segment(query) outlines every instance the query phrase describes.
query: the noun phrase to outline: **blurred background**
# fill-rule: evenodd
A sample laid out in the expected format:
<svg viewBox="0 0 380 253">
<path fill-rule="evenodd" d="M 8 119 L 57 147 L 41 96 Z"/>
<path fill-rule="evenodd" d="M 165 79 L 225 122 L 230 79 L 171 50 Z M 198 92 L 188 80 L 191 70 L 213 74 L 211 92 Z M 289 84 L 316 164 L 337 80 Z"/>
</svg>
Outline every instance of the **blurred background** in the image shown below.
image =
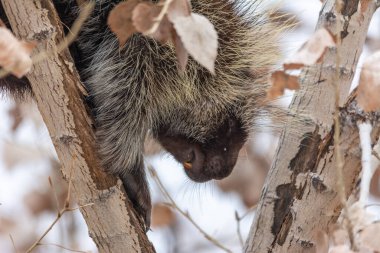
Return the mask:
<svg viewBox="0 0 380 253">
<path fill-rule="evenodd" d="M 57 211 L 64 202 L 67 195 L 67 184 L 62 178 L 58 161 L 46 129 L 33 101 L 21 104 L 17 104 L 6 98 L 0 98 L 0 178 L 0 253 L 17 252 L 25 252 L 47 229 L 56 217 Z M 222 181 L 203 184 L 192 183 L 185 175 L 181 167 L 169 155 L 159 152 L 154 143 L 147 143 L 146 163 L 156 169 L 159 177 L 167 190 L 181 209 L 188 213 L 195 222 L 206 232 L 234 252 L 241 252 L 243 244 L 247 237 L 254 213 L 254 208 L 259 199 L 262 186 L 276 148 L 278 135 L 269 128 L 252 135 L 249 141 L 241 151 L 238 163 L 231 176 Z M 151 177 L 150 184 L 154 204 L 152 230 L 148 234 L 158 253 L 212 253 L 223 252 L 208 241 L 186 218 L 166 205 L 167 200 Z M 42 241 L 43 245 L 36 248 L 33 252 L 69 252 L 65 248 L 81 252 L 97 252 L 96 248 L 88 234 L 86 225 L 79 211 L 72 211 L 65 214 Z M 298 23 L 292 31 L 284 34 L 282 43 L 284 56 L 294 53 L 313 32 L 321 6 L 320 0 L 283 0 L 279 12 L 273 15 L 289 14 L 294 15 Z M 378 13 L 372 22 L 362 58 L 380 48 L 380 18 Z M 372 194 L 371 203 L 380 201 L 380 174 L 379 169 L 372 180 Z M 286 106 L 293 94 L 287 93 L 281 101 Z M 373 209 L 380 220 L 380 214 Z M 72 201 L 75 206 L 75 195 Z"/>
</svg>

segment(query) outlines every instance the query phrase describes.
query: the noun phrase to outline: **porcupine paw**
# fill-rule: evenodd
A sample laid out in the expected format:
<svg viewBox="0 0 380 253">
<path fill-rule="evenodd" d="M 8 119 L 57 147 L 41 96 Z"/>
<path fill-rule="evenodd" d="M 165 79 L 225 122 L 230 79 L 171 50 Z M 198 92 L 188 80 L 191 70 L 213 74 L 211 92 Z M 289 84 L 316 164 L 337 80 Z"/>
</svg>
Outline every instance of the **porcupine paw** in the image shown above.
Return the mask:
<svg viewBox="0 0 380 253">
<path fill-rule="evenodd" d="M 123 183 L 124 187 L 129 199 L 132 203 L 135 209 L 145 224 L 145 233 L 150 229 L 151 215 L 151 208 L 152 210 L 151 200 L 148 183 L 145 176 L 145 172 L 135 171 L 127 172 L 119 175 Z"/>
</svg>

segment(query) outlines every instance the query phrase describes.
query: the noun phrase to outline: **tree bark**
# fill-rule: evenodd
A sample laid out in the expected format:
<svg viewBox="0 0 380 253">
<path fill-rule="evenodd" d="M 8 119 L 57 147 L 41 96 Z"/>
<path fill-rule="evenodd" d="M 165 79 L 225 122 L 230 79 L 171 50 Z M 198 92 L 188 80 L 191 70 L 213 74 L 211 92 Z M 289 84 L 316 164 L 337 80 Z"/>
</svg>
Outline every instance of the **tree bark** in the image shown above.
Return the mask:
<svg viewBox="0 0 380 253">
<path fill-rule="evenodd" d="M 295 119 L 288 121 L 282 133 L 274 161 L 268 175 L 252 227 L 245 248 L 245 252 L 259 253 L 264 252 L 303 252 L 314 247 L 314 233 L 318 230 L 327 231 L 330 225 L 334 224 L 339 216 L 343 207 L 339 195 L 338 183 L 337 162 L 334 150 L 335 78 L 337 74 L 337 49 L 329 49 L 326 53 L 322 63 L 306 68 L 302 71 L 300 79 L 301 90 L 296 93 L 289 110 L 295 115 Z M 342 42 L 339 46 L 339 75 L 338 82 L 340 93 L 340 103 L 342 107 L 347 98 L 356 67 L 366 36 L 370 20 L 377 7 L 376 1 L 369 1 L 366 9 L 360 9 L 360 0 L 344 0 L 342 13 L 338 13 L 334 6 L 336 0 L 326 0 L 323 5 L 317 28 L 325 27 L 334 34 L 340 33 Z M 340 145 L 343 158 L 344 184 L 347 196 L 350 195 L 355 186 L 361 167 L 360 145 L 356 123 L 362 120 L 372 121 L 374 125 L 372 136 L 373 143 L 379 138 L 380 132 L 377 114 L 362 114 L 355 101 L 352 97 L 347 104 L 340 111 Z M 342 25 L 337 25 L 338 20 Z"/>
<path fill-rule="evenodd" d="M 83 205 L 92 203 L 94 204 L 80 209 L 87 223 L 90 235 L 94 240 L 100 252 L 108 252 L 112 253 L 123 252 L 142 252 L 147 253 L 156 252 L 149 241 L 131 204 L 128 200 L 120 180 L 103 172 L 99 164 L 99 160 L 96 154 L 94 134 L 91 121 L 83 101 L 84 90 L 68 50 L 61 53 L 55 53 L 44 61 L 36 63 L 28 77 L 39 109 L 45 122 L 62 166 L 62 171 L 65 178 L 70 178 L 78 204 Z M 38 41 L 38 51 L 56 52 L 57 43 L 63 40 L 64 34 L 57 14 L 51 0 L 36 0 L 32 1 L 10 0 L 0 0 L 14 32 L 18 37 L 29 40 Z"/>
</svg>

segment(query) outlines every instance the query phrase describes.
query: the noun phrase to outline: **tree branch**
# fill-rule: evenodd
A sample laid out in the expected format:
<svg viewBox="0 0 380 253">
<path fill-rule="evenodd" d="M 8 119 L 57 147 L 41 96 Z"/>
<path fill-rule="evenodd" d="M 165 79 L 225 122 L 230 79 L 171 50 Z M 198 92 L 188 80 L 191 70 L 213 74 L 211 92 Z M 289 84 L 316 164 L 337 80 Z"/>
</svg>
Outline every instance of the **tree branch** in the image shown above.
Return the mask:
<svg viewBox="0 0 380 253">
<path fill-rule="evenodd" d="M 327 230 L 330 225 L 334 223 L 339 216 L 343 207 L 339 194 L 337 166 L 337 158 L 334 152 L 334 112 L 336 107 L 335 86 L 335 80 L 339 81 L 339 106 L 343 106 L 347 98 L 356 67 L 366 36 L 370 20 L 377 7 L 375 2 L 371 1 L 365 10 L 359 10 L 359 0 L 344 0 L 341 13 L 337 12 L 335 8 L 335 0 L 326 0 L 323 5 L 317 28 L 325 27 L 335 35 L 340 34 L 341 42 L 338 56 L 336 49 L 330 49 L 325 55 L 322 63 L 304 69 L 301 75 L 301 90 L 297 92 L 291 104 L 290 109 L 293 115 L 304 115 L 304 117 L 288 121 L 282 133 L 274 161 L 268 175 L 256 215 L 246 245 L 245 252 L 290 252 L 295 253 L 304 251 L 314 247 L 316 230 Z M 339 143 L 343 166 L 343 181 L 346 197 L 352 192 L 361 168 L 359 136 L 356 122 L 360 120 L 374 120 L 373 124 L 372 143 L 380 136 L 380 127 L 377 120 L 379 115 L 361 114 L 352 97 L 340 113 L 340 128 Z M 335 77 L 337 68 L 339 79 Z M 341 64 L 336 64 L 338 57 Z"/>
<path fill-rule="evenodd" d="M 53 4 L 50 0 L 25 1 L 1 0 L 3 6 L 15 34 L 19 37 L 40 42 L 38 51 L 56 52 L 43 61 L 36 63 L 28 77 L 39 109 L 46 124 L 62 166 L 63 175 L 67 178 L 72 168 L 72 185 L 78 204 L 94 203 L 95 205 L 84 207 L 81 211 L 87 223 L 90 235 L 98 246 L 99 252 L 145 252 L 149 253 L 155 252 L 153 247 L 147 238 L 143 229 L 122 187 L 120 180 L 104 173 L 99 166 L 99 161 L 96 155 L 95 142 L 91 121 L 83 101 L 84 90 L 80 81 L 79 76 L 74 67 L 73 61 L 68 50 L 57 53 L 57 44 L 64 39 L 64 34 L 60 21 Z"/>
</svg>

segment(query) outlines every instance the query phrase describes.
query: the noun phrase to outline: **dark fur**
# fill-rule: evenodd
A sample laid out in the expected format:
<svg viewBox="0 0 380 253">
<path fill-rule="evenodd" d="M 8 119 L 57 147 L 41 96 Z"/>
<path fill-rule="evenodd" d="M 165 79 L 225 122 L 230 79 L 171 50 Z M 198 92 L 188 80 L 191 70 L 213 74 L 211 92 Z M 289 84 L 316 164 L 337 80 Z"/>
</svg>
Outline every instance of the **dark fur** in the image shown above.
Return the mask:
<svg viewBox="0 0 380 253">
<path fill-rule="evenodd" d="M 278 58 L 277 38 L 281 29 L 266 19 L 265 15 L 257 10 L 260 1 L 226 0 L 192 0 L 193 12 L 205 15 L 214 24 L 219 36 L 219 48 L 216 66 L 216 76 L 212 75 L 191 58 L 185 72 L 180 75 L 173 47 L 169 45 L 160 45 L 155 41 L 140 34 L 133 35 L 121 50 L 116 39 L 106 24 L 108 13 L 119 0 L 96 0 L 97 4 L 95 12 L 85 26 L 75 46 L 72 50 L 78 68 L 92 100 L 95 117 L 97 139 L 102 160 L 107 171 L 119 175 L 131 200 L 149 227 L 151 206 L 148 186 L 145 177 L 143 158 L 143 145 L 148 130 L 152 130 L 153 135 L 180 163 L 191 163 L 191 169 L 185 170 L 189 177 L 195 181 L 202 182 L 212 179 L 220 179 L 229 175 L 236 162 L 238 153 L 252 128 L 255 119 L 268 109 L 264 102 L 266 86 L 266 75 Z M 73 5 L 74 0 L 60 0 L 57 6 L 62 18 L 72 15 L 63 4 Z"/>
</svg>

